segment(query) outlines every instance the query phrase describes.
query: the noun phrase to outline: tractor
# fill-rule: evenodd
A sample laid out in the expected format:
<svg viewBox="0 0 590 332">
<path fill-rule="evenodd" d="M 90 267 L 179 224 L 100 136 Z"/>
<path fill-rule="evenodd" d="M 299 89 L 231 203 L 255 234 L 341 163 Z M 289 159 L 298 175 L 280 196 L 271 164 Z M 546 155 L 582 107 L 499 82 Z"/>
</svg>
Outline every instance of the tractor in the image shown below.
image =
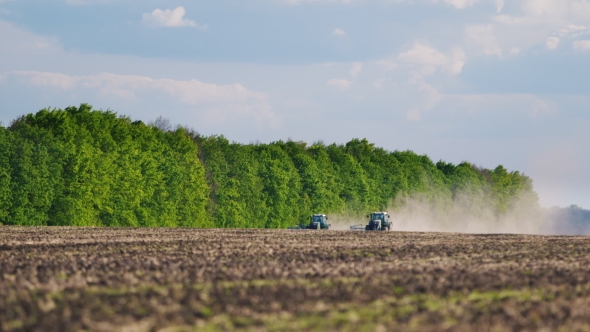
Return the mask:
<svg viewBox="0 0 590 332">
<path fill-rule="evenodd" d="M 367 215 L 367 217 L 369 220 L 368 225 L 365 226 L 365 230 L 372 230 L 389 231 L 391 228 L 391 223 L 389 220 L 390 215 L 386 212 L 374 212 Z"/>
<path fill-rule="evenodd" d="M 385 231 L 391 229 L 391 223 L 389 220 L 390 215 L 386 212 L 374 212 L 367 215 L 367 217 L 369 220 L 368 225 L 364 225 L 360 224 L 352 226 L 350 226 L 350 230 L 378 230 Z"/>
<path fill-rule="evenodd" d="M 289 229 L 318 229 L 316 230 L 325 229 L 330 229 L 331 225 L 327 223 L 328 217 L 324 214 L 315 214 L 311 216 L 310 217 L 310 223 L 308 224 L 302 224 L 298 226 L 294 227 L 289 227 Z"/>
</svg>

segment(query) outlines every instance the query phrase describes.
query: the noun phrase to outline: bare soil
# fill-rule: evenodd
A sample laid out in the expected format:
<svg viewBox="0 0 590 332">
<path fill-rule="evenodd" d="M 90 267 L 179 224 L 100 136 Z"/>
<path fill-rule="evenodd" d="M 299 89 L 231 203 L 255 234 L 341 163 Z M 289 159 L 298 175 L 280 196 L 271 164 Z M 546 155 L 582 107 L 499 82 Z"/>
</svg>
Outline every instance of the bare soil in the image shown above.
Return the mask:
<svg viewBox="0 0 590 332">
<path fill-rule="evenodd" d="M 590 331 L 590 237 L 432 233 L 328 231 L 76 228 L 54 227 L 28 228 L 0 226 L 0 331 L 79 331 L 153 331 L 234 330 L 277 331 L 301 330 L 378 331 L 400 330 L 439 331 L 549 330 Z"/>
</svg>

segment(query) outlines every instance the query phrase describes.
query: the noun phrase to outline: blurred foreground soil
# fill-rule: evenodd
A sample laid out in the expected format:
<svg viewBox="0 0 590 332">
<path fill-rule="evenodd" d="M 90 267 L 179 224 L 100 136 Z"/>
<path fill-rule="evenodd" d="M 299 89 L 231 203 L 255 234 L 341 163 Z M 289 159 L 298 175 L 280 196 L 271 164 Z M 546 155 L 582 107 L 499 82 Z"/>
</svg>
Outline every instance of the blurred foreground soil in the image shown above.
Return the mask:
<svg viewBox="0 0 590 332">
<path fill-rule="evenodd" d="M 327 331 L 451 330 L 455 331 L 542 330 L 590 331 L 590 237 L 511 235 L 471 235 L 467 234 L 341 231 L 142 229 L 46 227 L 30 228 L 2 226 L 0 230 L 0 331 L 214 331 L 237 330 L 268 331 L 310 330 Z"/>
</svg>

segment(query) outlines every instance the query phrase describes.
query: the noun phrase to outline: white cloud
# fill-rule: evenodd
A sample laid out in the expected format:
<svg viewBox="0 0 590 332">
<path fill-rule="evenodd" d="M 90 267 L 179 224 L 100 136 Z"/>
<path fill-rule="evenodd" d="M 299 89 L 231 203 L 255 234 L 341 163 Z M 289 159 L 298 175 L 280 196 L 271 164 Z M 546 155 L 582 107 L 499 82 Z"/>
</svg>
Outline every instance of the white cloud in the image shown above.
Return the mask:
<svg viewBox="0 0 590 332">
<path fill-rule="evenodd" d="M 538 17 L 541 16 L 546 18 L 555 19 L 564 15 L 567 10 L 568 5 L 567 0 L 528 0 L 524 2 L 523 11 L 529 16 L 534 16 Z"/>
<path fill-rule="evenodd" d="M 538 115 L 549 114 L 557 112 L 558 108 L 557 106 L 542 99 L 537 97 L 532 100 L 532 104 L 530 109 L 529 114 L 532 117 L 537 117 Z"/>
<path fill-rule="evenodd" d="M 154 79 L 146 76 L 126 75 L 121 75 L 110 73 L 101 73 L 96 75 L 82 76 L 71 76 L 63 73 L 32 71 L 13 71 L 6 74 L 27 79 L 32 85 L 57 87 L 66 90 L 81 87 L 98 89 L 102 95 L 112 95 L 130 97 L 135 97 L 135 93 L 142 90 L 149 91 L 164 92 L 184 103 L 193 105 L 204 102 L 230 102 L 254 100 L 259 101 L 265 100 L 266 96 L 261 93 L 249 90 L 239 83 L 224 85 L 219 85 L 192 80 L 186 81 L 161 78 Z"/>
<path fill-rule="evenodd" d="M 450 63 L 448 69 L 451 75 L 456 75 L 460 73 L 461 73 L 462 69 L 466 62 L 466 55 L 462 48 L 458 47 L 454 47 L 451 52 L 450 55 L 450 59 L 449 57 Z"/>
<path fill-rule="evenodd" d="M 376 64 L 383 66 L 387 71 L 395 69 L 398 67 L 398 64 L 396 63 L 392 60 L 379 60 L 381 61 L 376 61 Z"/>
<path fill-rule="evenodd" d="M 14 71 L 4 74 L 7 76 L 14 75 L 28 78 L 30 83 L 34 85 L 47 86 L 51 86 L 60 88 L 64 90 L 67 90 L 77 86 L 79 82 L 80 78 L 79 77 L 75 77 L 60 73 L 41 72 L 31 71 Z"/>
<path fill-rule="evenodd" d="M 406 114 L 406 119 L 410 121 L 420 121 L 423 113 L 435 107 L 439 104 L 443 96 L 435 87 L 425 82 L 426 77 L 434 74 L 438 71 L 452 75 L 460 74 L 466 61 L 466 57 L 465 53 L 459 46 L 446 53 L 441 52 L 433 47 L 420 42 L 415 42 L 411 49 L 398 55 L 397 60 L 406 66 L 410 66 L 410 79 L 407 85 L 417 87 L 417 96 L 416 103 Z M 418 65 L 417 71 L 412 67 Z"/>
<path fill-rule="evenodd" d="M 81 0 L 65 0 L 66 3 L 72 5 L 87 5 L 88 3 L 87 1 Z"/>
<path fill-rule="evenodd" d="M 17 28 L 12 24 L 6 21 L 0 20 L 0 55 L 1 53 L 4 61 L 6 61 L 8 54 L 26 54 L 45 55 L 49 52 L 62 49 L 58 39 L 52 37 L 48 37 L 36 35 L 28 31 Z"/>
<path fill-rule="evenodd" d="M 241 126 L 252 121 L 257 124 L 264 122 L 266 128 L 275 128 L 282 125 L 282 118 L 271 109 L 272 96 L 249 89 L 242 84 L 214 84 L 194 79 L 185 80 L 176 78 L 200 72 L 201 66 L 189 63 L 173 64 L 167 61 L 135 57 L 92 54 L 65 51 L 56 38 L 40 36 L 16 27 L 10 23 L 0 20 L 0 53 L 3 59 L 0 63 L 0 80 L 4 87 L 9 86 L 22 91 L 29 91 L 36 87 L 47 98 L 42 101 L 33 101 L 35 108 L 45 106 L 48 100 L 55 106 L 89 102 L 99 107 L 117 108 L 129 115 L 145 119 L 148 115 L 157 116 L 161 110 L 159 105 L 165 103 L 168 116 L 180 123 L 207 123 L 214 118 L 213 112 L 225 113 L 228 126 Z M 97 73 L 88 75 L 78 75 L 66 74 L 73 68 L 88 68 L 89 62 Z M 18 110 L 0 114 L 1 120 L 9 122 Z M 234 78 L 203 74 L 209 79 L 224 80 L 235 82 Z M 170 73 L 171 78 L 158 78 L 162 71 Z M 136 75 L 118 75 L 120 71 L 140 73 Z M 12 68 L 32 68 L 32 70 L 16 70 Z M 2 96 L 3 102 L 6 108 L 6 97 Z"/>
<path fill-rule="evenodd" d="M 557 30 L 557 34 L 561 37 L 569 36 L 574 37 L 574 38 L 579 36 L 582 35 L 590 33 L 590 28 L 587 27 L 582 25 L 569 24 Z"/>
<path fill-rule="evenodd" d="M 66 3 L 72 5 L 88 5 L 101 4 L 115 2 L 115 0 L 65 0 Z"/>
<path fill-rule="evenodd" d="M 419 90 L 425 93 L 427 95 L 426 96 L 423 101 L 424 105 L 423 104 L 423 109 L 428 110 L 432 109 L 441 102 L 443 95 L 442 93 L 438 91 L 435 87 L 429 84 L 424 83 L 420 83 L 422 84 L 419 84 Z"/>
<path fill-rule="evenodd" d="M 431 4 L 444 3 L 448 5 L 452 6 L 458 9 L 465 9 L 473 6 L 478 3 L 482 2 L 482 0 L 381 0 L 374 2 L 389 3 L 427 3 Z M 348 4 L 362 2 L 367 2 L 367 0 L 276 0 L 279 2 L 290 5 L 313 4 L 325 4 L 329 3 L 336 4 Z M 500 12 L 504 6 L 504 0 L 483 0 L 483 2 L 493 2 L 498 12 Z"/>
<path fill-rule="evenodd" d="M 424 77 L 433 74 L 439 68 L 444 72 L 445 72 L 455 75 L 460 73 L 466 61 L 466 56 L 464 51 L 459 47 L 454 47 L 447 55 L 430 46 L 420 42 L 415 42 L 410 50 L 400 53 L 397 58 L 398 61 L 408 64 L 422 65 L 421 73 Z"/>
<path fill-rule="evenodd" d="M 355 62 L 350 70 L 350 75 L 352 78 L 356 78 L 357 75 L 361 72 L 363 68 L 363 64 L 359 62 Z"/>
<path fill-rule="evenodd" d="M 500 13 L 504 7 L 504 0 L 494 0 L 496 8 L 497 13 Z"/>
<path fill-rule="evenodd" d="M 373 84 L 372 84 L 375 89 L 379 89 L 379 90 L 383 89 L 385 81 L 386 80 L 382 78 L 373 82 Z"/>
<path fill-rule="evenodd" d="M 258 127 L 268 127 L 271 129 L 277 129 L 281 128 L 283 124 L 283 120 L 276 115 L 272 110 L 269 104 L 265 102 L 258 103 L 251 104 L 239 103 L 233 103 L 223 107 L 215 107 L 206 109 L 203 113 L 203 120 L 206 125 L 211 125 L 227 123 L 229 121 L 233 118 L 251 118 Z"/>
<path fill-rule="evenodd" d="M 332 35 L 340 36 L 344 36 L 346 34 L 345 31 L 339 28 L 335 28 L 332 33 L 334 34 Z"/>
<path fill-rule="evenodd" d="M 545 44 L 548 49 L 552 50 L 557 48 L 559 44 L 560 40 L 560 38 L 555 36 L 552 36 L 548 37 Z"/>
<path fill-rule="evenodd" d="M 345 4 L 352 3 L 359 0 L 280 0 L 283 2 L 290 5 L 300 5 L 304 3 L 341 3 Z"/>
<path fill-rule="evenodd" d="M 411 49 L 398 55 L 398 60 L 407 63 L 411 63 L 423 65 L 431 65 L 440 66 L 445 65 L 448 61 L 447 56 L 442 53 L 434 48 L 428 45 L 419 42 L 415 42 Z"/>
<path fill-rule="evenodd" d="M 493 16 L 491 22 L 498 44 L 504 50 L 514 46 L 524 50 L 541 45 L 549 49 L 553 46 L 559 47 L 555 39 L 548 40 L 547 36 L 559 37 L 561 43 L 565 43 L 567 39 L 577 39 L 581 36 L 590 33 L 587 26 L 590 21 L 590 1 L 586 0 L 519 0 L 511 3 L 509 11 L 501 15 Z M 493 48 L 487 47 L 488 51 L 493 52 Z"/>
<path fill-rule="evenodd" d="M 225 85 L 206 83 L 194 79 L 188 81 L 163 78 L 152 78 L 147 76 L 127 75 L 121 75 L 110 73 L 100 73 L 95 75 L 75 76 L 54 72 L 26 71 L 12 71 L 6 73 L 4 77 L 15 77 L 22 82 L 36 86 L 53 87 L 78 93 L 84 89 L 97 92 L 99 96 L 131 100 L 144 99 L 137 94 L 147 95 L 166 95 L 172 98 L 177 102 L 190 106 L 199 106 L 203 114 L 203 120 L 214 123 L 238 117 L 249 118 L 259 125 L 265 124 L 275 129 L 282 125 L 282 120 L 272 111 L 265 94 L 250 90 L 238 83 Z"/>
<path fill-rule="evenodd" d="M 455 102 L 465 110 L 471 110 L 470 113 L 479 112 L 496 112 L 505 105 L 512 105 L 517 109 L 526 114 L 532 117 L 537 117 L 538 115 L 554 113 L 559 111 L 559 107 L 554 103 L 549 101 L 538 95 L 533 94 L 515 93 L 508 93 L 506 94 L 443 94 L 441 97 L 442 102 Z"/>
<path fill-rule="evenodd" d="M 487 55 L 491 55 L 502 56 L 503 52 L 495 37 L 493 30 L 493 25 L 489 24 L 484 25 L 470 25 L 466 27 L 466 34 L 477 43 L 482 47 L 482 52 Z"/>
<path fill-rule="evenodd" d="M 142 18 L 142 22 L 147 25 L 155 27 L 196 27 L 203 30 L 208 27 L 206 24 L 202 25 L 198 24 L 194 21 L 184 18 L 186 11 L 183 6 L 179 6 L 174 9 L 168 9 L 164 10 L 158 9 L 153 10 L 151 13 L 144 13 Z"/>
<path fill-rule="evenodd" d="M 406 119 L 410 121 L 417 121 L 421 120 L 421 113 L 419 109 L 412 109 L 406 113 Z"/>
<path fill-rule="evenodd" d="M 590 40 L 578 40 L 580 41 L 576 41 L 572 44 L 574 48 L 574 49 L 581 50 L 590 50 Z"/>
<path fill-rule="evenodd" d="M 330 86 L 333 86 L 339 89 L 344 90 L 349 88 L 353 83 L 354 82 L 344 79 L 331 79 L 326 83 Z"/>
<path fill-rule="evenodd" d="M 417 121 L 428 116 L 431 111 L 450 113 L 448 114 L 467 113 L 471 114 L 478 113 L 488 113 L 492 112 L 496 113 L 508 107 L 512 110 L 516 110 L 533 118 L 537 118 L 544 115 L 555 113 L 559 111 L 558 105 L 539 96 L 534 94 L 452 94 L 442 93 L 432 86 L 428 84 L 422 83 L 417 88 L 423 93 L 420 97 L 420 101 L 416 106 L 409 109 L 406 113 L 406 119 L 410 121 Z"/>
<path fill-rule="evenodd" d="M 476 3 L 480 1 L 478 0 L 444 0 L 444 2 L 453 6 L 458 9 L 464 9 L 468 7 L 472 6 Z"/>
</svg>

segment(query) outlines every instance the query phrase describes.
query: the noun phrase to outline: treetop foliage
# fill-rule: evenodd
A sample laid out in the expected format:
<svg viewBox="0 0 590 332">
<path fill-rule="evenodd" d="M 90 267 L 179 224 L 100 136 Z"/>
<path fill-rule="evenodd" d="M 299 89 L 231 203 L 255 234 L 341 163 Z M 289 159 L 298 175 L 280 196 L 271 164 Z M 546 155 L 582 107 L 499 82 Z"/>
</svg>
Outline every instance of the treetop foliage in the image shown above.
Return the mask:
<svg viewBox="0 0 590 332">
<path fill-rule="evenodd" d="M 240 227 L 281 228 L 299 223 L 313 213 L 337 213 L 359 215 L 372 210 L 383 210 L 396 207 L 396 198 L 420 194 L 439 204 L 451 203 L 459 194 L 470 193 L 472 199 L 490 202 L 498 215 L 509 211 L 517 198 L 525 194 L 534 198 L 528 203 L 537 204 L 531 179 L 518 172 L 509 172 L 501 165 L 491 171 L 466 162 L 456 165 L 440 161 L 435 163 L 427 156 L 408 151 L 387 151 L 363 139 L 353 139 L 345 144 L 304 143 L 291 141 L 283 142 L 242 144 L 228 141 L 224 136 L 203 136 L 181 127 L 173 127 L 167 119 L 159 118 L 151 124 L 135 121 L 111 111 L 95 111 L 89 104 L 62 109 L 46 109 L 17 118 L 8 128 L 0 127 L 0 223 L 11 225 L 49 225 L 173 227 Z"/>
</svg>

